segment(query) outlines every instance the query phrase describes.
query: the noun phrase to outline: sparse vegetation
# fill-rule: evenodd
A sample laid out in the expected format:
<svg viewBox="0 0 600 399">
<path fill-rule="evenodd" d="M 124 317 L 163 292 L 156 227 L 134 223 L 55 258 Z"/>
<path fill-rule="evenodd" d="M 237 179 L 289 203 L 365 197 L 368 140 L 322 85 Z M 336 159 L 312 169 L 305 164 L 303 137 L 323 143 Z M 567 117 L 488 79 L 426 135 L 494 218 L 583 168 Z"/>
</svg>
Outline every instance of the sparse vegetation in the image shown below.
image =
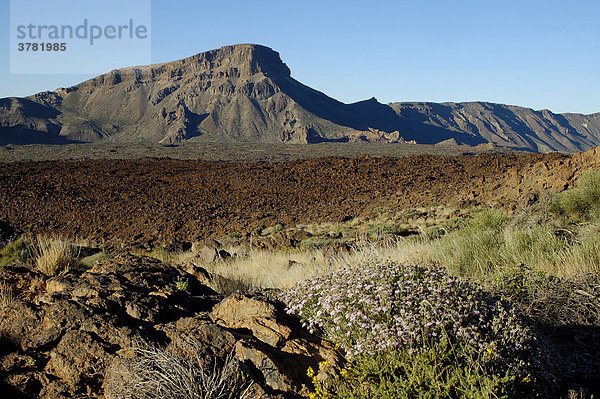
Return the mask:
<svg viewBox="0 0 600 399">
<path fill-rule="evenodd" d="M 80 260 L 81 265 L 86 268 L 90 268 L 109 257 L 109 255 L 103 252 L 98 252 L 98 253 L 91 255 L 81 259 Z"/>
<path fill-rule="evenodd" d="M 7 307 L 15 301 L 15 298 L 12 289 L 9 284 L 5 281 L 1 281 L 3 282 L 0 282 L 0 309 L 6 308 Z"/>
<path fill-rule="evenodd" d="M 189 289 L 189 281 L 187 278 L 183 278 L 181 277 L 176 280 L 176 286 L 177 290 L 182 291 L 188 291 Z"/>
<path fill-rule="evenodd" d="M 390 206 L 380 206 L 374 208 L 373 211 L 374 214 L 385 214 L 392 211 L 392 207 Z"/>
<path fill-rule="evenodd" d="M 216 360 L 209 364 L 200 357 L 201 350 L 191 351 L 185 353 L 177 352 L 169 348 L 151 347 L 135 349 L 135 357 L 126 365 L 108 371 L 105 392 L 107 398 L 114 399 L 224 399 L 239 399 L 248 398 L 248 390 L 250 383 L 241 370 L 237 361 L 230 354 L 220 365 Z"/>
<path fill-rule="evenodd" d="M 366 234 L 376 239 L 387 236 L 403 236 L 410 235 L 410 231 L 400 226 L 394 224 L 388 223 L 383 224 L 376 224 L 372 225 L 366 230 Z"/>
<path fill-rule="evenodd" d="M 233 232 L 221 238 L 225 241 L 232 240 L 238 240 L 242 238 L 242 234 L 238 232 Z"/>
<path fill-rule="evenodd" d="M 333 397 L 372 398 L 403 397 L 499 397 L 550 395 L 545 389 L 556 389 L 547 365 L 550 358 L 559 374 L 573 367 L 574 361 L 588 373 L 598 372 L 593 359 L 598 359 L 597 346 L 572 346 L 567 352 L 560 349 L 561 341 L 548 326 L 579 330 L 580 335 L 600 327 L 600 239 L 597 208 L 600 201 L 600 173 L 588 172 L 581 176 L 575 188 L 555 196 L 545 194 L 534 204 L 513 215 L 497 210 L 474 210 L 462 213 L 469 219 L 446 222 L 453 227 L 447 230 L 440 225 L 424 230 L 419 240 L 403 239 L 389 245 L 373 245 L 377 250 L 363 251 L 362 263 L 357 262 L 356 254 L 344 257 L 350 268 L 315 281 L 301 283 L 285 297 L 291 312 L 300 315 L 308 327 L 329 337 L 346 349 L 352 359 L 334 383 L 312 380 L 317 385 L 314 398 Z M 521 364 L 535 365 L 528 375 L 515 373 L 513 368 L 501 368 L 502 360 L 495 359 L 491 370 L 484 355 L 494 353 L 506 343 L 495 332 L 490 335 L 502 341 L 502 345 L 492 345 L 487 349 L 459 339 L 446 327 L 439 331 L 435 341 L 426 339 L 433 324 L 441 318 L 432 308 L 416 317 L 401 306 L 392 307 L 394 296 L 379 291 L 389 292 L 390 274 L 397 272 L 404 277 L 406 265 L 390 270 L 369 273 L 370 268 L 358 267 L 365 264 L 406 257 L 408 242 L 420 249 L 419 263 L 435 262 L 455 275 L 472 278 L 511 302 L 514 308 L 532 322 L 531 342 L 545 343 L 528 353 L 535 361 L 527 360 Z M 440 291 L 422 288 L 428 284 L 411 275 L 412 289 L 398 296 L 418 307 L 424 303 L 441 304 L 453 295 L 473 295 L 474 291 L 460 287 L 443 294 L 444 299 L 431 300 L 426 296 Z M 396 333 L 410 326 L 416 320 L 428 320 L 418 329 L 419 344 L 398 343 Z M 572 397 L 590 397 L 581 391 L 562 389 L 561 393 Z M 462 312 L 471 299 L 461 298 L 452 308 Z M 514 321 L 503 321 L 503 330 L 520 330 L 507 327 Z M 515 361 L 522 354 L 509 353 L 506 358 Z M 389 328 L 400 321 L 402 328 Z M 502 309 L 476 306 L 477 309 Z M 541 333 L 540 342 L 533 337 Z M 369 333 L 377 337 L 369 340 Z M 561 384 L 560 375 L 555 383 Z"/>
<path fill-rule="evenodd" d="M 435 260 L 447 267 L 450 271 L 459 275 L 478 276 L 487 275 L 493 271 L 502 263 L 500 250 L 503 240 L 503 231 L 508 219 L 501 211 L 483 211 L 470 221 L 461 229 L 445 236 L 433 245 Z"/>
<path fill-rule="evenodd" d="M 597 221 L 600 217 L 600 171 L 590 170 L 585 172 L 579 177 L 575 188 L 558 194 L 550 206 L 550 212 L 562 218 L 563 222 L 584 222 Z"/>
<path fill-rule="evenodd" d="M 366 217 L 299 226 L 262 225 L 251 234 L 230 233 L 218 244 L 232 256 L 203 257 L 202 248 L 193 253 L 159 247 L 148 251 L 126 249 L 136 254 L 150 256 L 197 274 L 202 282 L 222 294 L 275 288 L 288 291 L 284 299 L 292 313 L 300 316 L 311 330 L 336 342 L 347 356 L 347 363 L 333 381 L 321 381 L 313 369 L 311 377 L 316 388 L 311 398 L 470 397 L 482 398 L 566 394 L 567 388 L 583 386 L 573 375 L 598 375 L 600 357 L 596 340 L 600 323 L 600 172 L 583 173 L 574 188 L 558 195 L 543 193 L 514 213 L 499 209 L 474 208 L 455 211 L 433 204 L 435 208 L 413 208 L 379 207 Z M 128 381 L 107 378 L 107 397 L 242 397 L 247 387 L 237 364 L 230 359 L 218 364 L 207 363 L 199 358 L 156 347 L 136 350 L 136 356 L 126 368 L 117 370 Z M 76 246 L 63 239 L 40 237 L 32 243 L 18 239 L 0 249 L 0 266 L 22 262 L 52 276 L 78 266 Z M 189 276 L 177 278 L 173 274 L 164 285 L 181 290 L 174 297 L 185 297 L 198 284 Z M 10 285 L 4 281 L 0 285 L 0 307 L 6 307 L 16 299 Z M 86 260 L 88 267 L 107 254 L 99 253 Z M 19 300 L 31 295 L 18 284 Z M 169 248 L 190 248 L 180 243 Z M 195 386 L 184 394 L 182 386 Z M 278 290 L 268 290 L 269 299 Z M 204 396 L 192 389 L 202 389 Z"/>
<path fill-rule="evenodd" d="M 288 288 L 301 280 L 326 274 L 334 270 L 334 266 L 329 265 L 324 262 L 321 251 L 303 251 L 299 250 L 281 251 L 272 251 L 255 249 L 250 251 L 246 256 L 230 258 L 230 260 L 204 265 L 210 273 L 220 277 L 214 280 L 215 284 L 212 288 L 220 292 L 229 293 L 237 290 L 244 291 L 266 288 Z"/>
<path fill-rule="evenodd" d="M 156 247 L 151 250 L 134 249 L 129 252 L 139 256 L 146 256 L 154 258 L 162 261 L 167 263 L 176 264 L 180 264 L 182 261 L 182 257 L 188 255 L 182 252 L 172 252 L 164 248 L 160 247 Z"/>
<path fill-rule="evenodd" d="M 600 256 L 598 252 L 600 245 L 598 226 L 588 224 L 585 229 L 580 226 L 562 227 L 556 219 L 534 224 L 517 225 L 503 211 L 482 211 L 467 222 L 463 228 L 445 235 L 438 240 L 431 243 L 433 250 L 433 261 L 443 265 L 456 274 L 482 280 L 492 280 L 523 266 L 555 276 L 564 277 L 600 271 Z"/>
<path fill-rule="evenodd" d="M 283 230 L 284 226 L 280 224 L 276 224 L 276 225 L 266 228 L 263 231 L 262 229 L 261 235 L 266 236 L 268 236 L 272 234 Z"/>
<path fill-rule="evenodd" d="M 22 251 L 25 246 L 23 239 L 21 238 L 9 242 L 0 249 L 0 267 L 10 265 L 16 263 L 19 259 Z"/>
<path fill-rule="evenodd" d="M 78 255 L 77 251 L 71 243 L 65 239 L 57 237 L 43 236 L 38 236 L 35 243 L 32 247 L 35 266 L 41 272 L 49 276 L 54 276 L 64 271 L 67 271 L 80 265 L 77 259 Z"/>
<path fill-rule="evenodd" d="M 334 242 L 335 241 L 333 238 L 325 236 L 315 236 L 304 239 L 300 242 L 298 246 L 305 249 L 310 249 L 321 248 Z"/>
<path fill-rule="evenodd" d="M 510 387 L 516 384 L 531 387 L 531 381 L 526 378 L 521 381 L 515 381 L 515 377 L 508 374 L 492 374 L 483 370 L 477 360 L 480 355 L 471 348 L 458 345 L 452 345 L 446 337 L 442 336 L 437 343 L 429 342 L 415 349 L 401 348 L 379 353 L 373 356 L 360 356 L 341 370 L 340 374 L 336 381 L 325 384 L 317 379 L 312 379 L 318 392 L 325 392 L 321 395 L 314 395 L 315 399 L 327 397 L 364 399 L 379 398 L 485 398 L 510 397 Z M 461 356 L 467 353 L 467 357 Z"/>
</svg>

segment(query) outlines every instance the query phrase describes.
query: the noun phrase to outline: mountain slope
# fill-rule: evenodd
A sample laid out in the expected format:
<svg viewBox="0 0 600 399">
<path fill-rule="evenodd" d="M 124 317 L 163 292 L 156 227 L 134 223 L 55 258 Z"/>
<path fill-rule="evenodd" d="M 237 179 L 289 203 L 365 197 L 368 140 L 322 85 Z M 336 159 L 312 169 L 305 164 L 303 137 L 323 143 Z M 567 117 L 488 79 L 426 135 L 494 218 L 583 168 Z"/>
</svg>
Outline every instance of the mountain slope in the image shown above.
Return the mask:
<svg viewBox="0 0 600 399">
<path fill-rule="evenodd" d="M 255 45 L 237 45 L 206 52 L 179 61 L 151 66 L 119 69 L 66 89 L 41 93 L 24 100 L 41 104 L 57 111 L 51 122 L 61 126 L 60 137 L 76 141 L 91 141 L 107 137 L 118 142 L 145 141 L 172 143 L 194 138 L 210 141 L 288 142 L 294 143 L 347 140 L 358 131 L 390 122 L 376 114 L 358 118 L 351 107 L 310 88 L 291 78 L 289 69 L 280 59 L 278 53 L 266 47 Z M 398 119 L 394 112 L 388 112 L 386 118 Z"/>
<path fill-rule="evenodd" d="M 531 150 L 538 152 L 560 151 L 567 152 L 582 151 L 600 145 L 600 113 L 590 115 L 572 114 L 555 114 L 547 110 L 537 111 L 528 108 L 483 102 L 469 102 L 465 103 L 393 103 L 389 105 L 402 120 L 402 132 L 421 143 L 433 144 L 439 142 L 443 135 L 447 135 L 447 139 L 454 138 L 458 143 L 473 144 L 490 142 L 496 145 Z"/>
<path fill-rule="evenodd" d="M 535 111 L 524 108 L 484 103 L 403 103 L 381 104 L 374 98 L 352 104 L 344 104 L 295 80 L 277 52 L 260 45 L 242 44 L 209 51 L 178 61 L 147 66 L 118 69 L 71 87 L 22 98 L 0 99 L 0 144 L 53 143 L 105 140 L 121 143 L 136 142 L 169 144 L 188 140 L 218 142 L 309 143 L 327 141 L 342 141 L 401 142 L 409 139 L 424 144 L 455 143 L 474 145 L 491 142 L 497 145 L 542 152 L 584 150 L 600 144 L 600 115 L 553 114 L 548 111 Z"/>
</svg>

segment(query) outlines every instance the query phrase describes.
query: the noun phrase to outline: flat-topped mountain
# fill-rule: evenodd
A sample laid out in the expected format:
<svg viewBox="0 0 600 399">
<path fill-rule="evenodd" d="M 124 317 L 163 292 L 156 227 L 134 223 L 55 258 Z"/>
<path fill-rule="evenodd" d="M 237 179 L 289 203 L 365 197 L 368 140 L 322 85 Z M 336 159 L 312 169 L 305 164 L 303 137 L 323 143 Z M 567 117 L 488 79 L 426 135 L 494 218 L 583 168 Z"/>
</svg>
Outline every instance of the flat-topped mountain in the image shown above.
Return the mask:
<svg viewBox="0 0 600 399">
<path fill-rule="evenodd" d="M 476 103 L 453 104 L 405 103 L 381 104 L 375 98 L 351 104 L 344 104 L 293 79 L 290 70 L 274 50 L 260 45 L 242 44 L 213 50 L 174 62 L 115 70 L 72 87 L 39 93 L 29 97 L 0 99 L 0 144 L 55 143 L 107 140 L 120 143 L 143 142 L 170 144 L 189 140 L 209 142 L 308 143 L 334 141 L 400 142 L 409 141 L 426 144 L 448 144 L 455 143 L 473 145 L 486 143 L 540 152 L 585 150 L 600 144 L 600 115 L 556 114 L 549 112 L 496 104 Z"/>
</svg>

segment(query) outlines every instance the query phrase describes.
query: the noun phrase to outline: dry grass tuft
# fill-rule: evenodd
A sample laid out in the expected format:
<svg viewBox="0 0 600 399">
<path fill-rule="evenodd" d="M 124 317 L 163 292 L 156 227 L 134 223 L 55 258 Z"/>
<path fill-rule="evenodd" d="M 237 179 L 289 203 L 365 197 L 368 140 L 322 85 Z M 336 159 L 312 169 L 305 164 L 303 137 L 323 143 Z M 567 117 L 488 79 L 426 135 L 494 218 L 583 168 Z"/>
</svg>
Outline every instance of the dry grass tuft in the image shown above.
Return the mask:
<svg viewBox="0 0 600 399">
<path fill-rule="evenodd" d="M 354 250 L 348 253 L 341 253 L 334 257 L 330 260 L 333 270 L 338 270 L 349 265 L 360 267 L 377 263 L 390 262 L 402 264 L 428 264 L 432 263 L 432 248 L 429 242 L 417 239 L 413 239 L 397 238 L 399 239 L 377 242 L 371 242 L 367 240 L 361 241 L 353 246 Z"/>
<path fill-rule="evenodd" d="M 211 288 L 225 294 L 237 291 L 272 288 L 285 289 L 290 288 L 300 281 L 314 278 L 331 273 L 349 265 L 365 265 L 387 261 L 394 261 L 400 263 L 431 263 L 431 248 L 425 243 L 415 240 L 397 239 L 399 240 L 374 243 L 366 241 L 354 245 L 351 252 L 342 252 L 333 257 L 324 258 L 322 249 L 300 249 L 275 251 L 254 249 L 249 251 L 246 255 L 211 264 L 202 265 L 213 276 Z"/>
<path fill-rule="evenodd" d="M 515 274 L 510 285 L 505 284 L 502 291 L 505 296 L 510 297 L 523 313 L 539 325 L 556 326 L 600 326 L 600 291 L 599 276 L 594 274 L 585 274 L 575 275 L 568 278 L 560 278 L 548 277 L 540 273 L 528 271 L 521 274 Z"/>
<path fill-rule="evenodd" d="M 215 280 L 222 282 L 223 287 L 212 287 L 218 291 L 224 290 L 230 292 L 238 289 L 242 291 L 251 289 L 274 288 L 289 288 L 299 281 L 329 273 L 336 269 L 327 264 L 323 258 L 322 251 L 316 250 L 301 250 L 273 251 L 253 249 L 245 256 L 232 258 L 225 261 L 204 265 L 209 272 L 222 278 Z"/>
<path fill-rule="evenodd" d="M 236 399 L 249 397 L 250 384 L 246 381 L 237 361 L 231 353 L 220 366 L 215 362 L 210 365 L 206 365 L 199 356 L 200 350 L 190 353 L 175 353 L 169 348 L 151 347 L 135 350 L 136 357 L 120 367 L 112 367 L 107 371 L 105 383 L 105 396 L 110 399 Z"/>
<path fill-rule="evenodd" d="M 33 247 L 33 255 L 36 268 L 43 273 L 49 276 L 54 276 L 64 271 L 67 271 L 75 267 L 79 264 L 77 259 L 78 255 L 77 251 L 73 244 L 66 240 L 58 237 L 38 236 Z"/>
<path fill-rule="evenodd" d="M 12 289 L 7 283 L 6 281 L 2 281 L 1 283 L 0 281 L 0 309 L 6 308 L 7 307 L 11 305 L 15 300 L 15 298 Z"/>
</svg>

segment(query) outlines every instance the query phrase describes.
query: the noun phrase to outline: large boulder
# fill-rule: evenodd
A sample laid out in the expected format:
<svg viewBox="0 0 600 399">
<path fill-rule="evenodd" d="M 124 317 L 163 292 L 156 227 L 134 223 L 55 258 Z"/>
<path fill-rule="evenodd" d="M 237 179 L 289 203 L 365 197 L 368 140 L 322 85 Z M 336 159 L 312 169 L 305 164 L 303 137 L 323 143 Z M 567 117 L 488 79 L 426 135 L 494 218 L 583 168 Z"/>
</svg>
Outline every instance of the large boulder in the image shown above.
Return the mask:
<svg viewBox="0 0 600 399">
<path fill-rule="evenodd" d="M 231 254 L 223 248 L 222 244 L 218 241 L 214 239 L 207 239 L 203 244 L 198 242 L 193 243 L 191 247 L 191 251 L 195 254 L 197 260 L 204 264 L 211 263 L 231 257 Z"/>
<path fill-rule="evenodd" d="M 280 321 L 278 312 L 273 304 L 243 295 L 235 293 L 218 304 L 213 308 L 211 315 L 214 322 L 230 329 L 239 330 L 247 329 L 251 331 L 253 336 L 260 341 L 274 347 L 280 347 L 290 336 L 292 332 L 291 328 Z"/>
<path fill-rule="evenodd" d="M 307 394 L 310 382 L 305 374 L 309 367 L 316 369 L 319 362 L 324 362 L 336 369 L 341 368 L 344 360 L 333 344 L 315 337 L 304 330 L 275 303 L 261 296 L 253 297 L 236 293 L 226 298 L 214 307 L 210 316 L 217 324 L 233 330 L 242 338 L 236 344 L 234 352 L 237 359 L 246 364 L 257 373 L 260 380 L 274 392 L 294 392 L 298 394 Z"/>
</svg>

